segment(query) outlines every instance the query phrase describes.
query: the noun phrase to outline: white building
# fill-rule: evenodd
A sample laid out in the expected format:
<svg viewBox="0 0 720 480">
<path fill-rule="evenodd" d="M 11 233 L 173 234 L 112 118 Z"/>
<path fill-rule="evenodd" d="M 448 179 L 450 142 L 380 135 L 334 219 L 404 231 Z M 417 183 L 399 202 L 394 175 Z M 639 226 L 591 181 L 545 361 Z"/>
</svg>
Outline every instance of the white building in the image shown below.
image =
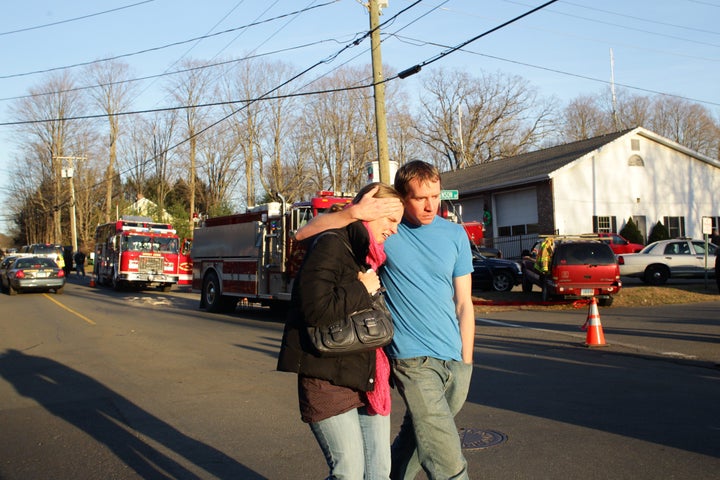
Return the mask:
<svg viewBox="0 0 720 480">
<path fill-rule="evenodd" d="M 503 242 L 503 238 L 544 234 L 575 234 L 595 232 L 618 232 L 631 217 L 646 238 L 657 221 L 665 225 L 672 237 L 685 236 L 702 239 L 702 217 L 711 217 L 714 230 L 720 226 L 720 161 L 706 157 L 641 127 L 562 145 L 442 174 L 443 189 L 458 190 L 464 221 L 486 221 L 485 237 L 495 244 Z M 509 257 L 519 255 L 518 247 L 502 248 Z"/>
</svg>

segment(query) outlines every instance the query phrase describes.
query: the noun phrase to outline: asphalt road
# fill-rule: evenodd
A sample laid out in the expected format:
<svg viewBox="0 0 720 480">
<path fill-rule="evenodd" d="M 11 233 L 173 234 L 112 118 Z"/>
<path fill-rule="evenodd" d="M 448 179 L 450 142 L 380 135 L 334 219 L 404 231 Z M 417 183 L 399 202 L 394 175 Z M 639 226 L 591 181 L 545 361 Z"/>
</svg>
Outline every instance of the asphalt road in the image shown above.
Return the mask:
<svg viewBox="0 0 720 480">
<path fill-rule="evenodd" d="M 197 295 L 183 292 L 118 292 L 72 282 L 64 295 L 40 294 L 0 296 L 0 479 L 133 479 L 137 478 L 316 479 L 326 475 L 324 460 L 307 427 L 298 418 L 294 375 L 274 371 L 283 323 L 264 310 L 239 310 L 231 315 L 215 315 L 199 310 Z M 496 312 L 478 318 L 474 376 L 468 401 L 457 419 L 473 478 L 524 479 L 717 479 L 720 463 L 720 301 L 699 304 L 635 309 L 598 309 L 607 346 L 587 349 L 581 326 L 587 318 L 587 310 Z M 392 422 L 397 429 L 404 408 L 396 395 Z"/>
</svg>

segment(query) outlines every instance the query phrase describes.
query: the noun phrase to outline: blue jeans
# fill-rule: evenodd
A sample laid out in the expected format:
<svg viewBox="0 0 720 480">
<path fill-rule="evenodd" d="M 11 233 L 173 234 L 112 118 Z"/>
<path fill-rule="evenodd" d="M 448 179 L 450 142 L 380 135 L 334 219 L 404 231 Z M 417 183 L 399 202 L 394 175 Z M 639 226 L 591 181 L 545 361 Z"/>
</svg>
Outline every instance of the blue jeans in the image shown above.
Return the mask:
<svg viewBox="0 0 720 480">
<path fill-rule="evenodd" d="M 389 480 L 391 459 L 390 454 L 390 416 L 368 415 L 365 408 L 351 410 L 343 414 L 337 415 L 321 421 L 309 424 L 325 456 L 330 472 L 328 479 L 336 480 Z"/>
<path fill-rule="evenodd" d="M 391 359 L 392 370 L 395 385 L 405 402 L 406 411 L 400 431 L 392 446 L 392 468 L 391 479 L 396 480 L 405 480 L 414 479 L 422 467 L 429 479 L 468 479 L 467 464 L 462 452 L 460 437 L 454 419 L 467 398 L 473 366 L 462 362 L 441 360 L 429 357 L 419 357 L 406 359 Z"/>
</svg>

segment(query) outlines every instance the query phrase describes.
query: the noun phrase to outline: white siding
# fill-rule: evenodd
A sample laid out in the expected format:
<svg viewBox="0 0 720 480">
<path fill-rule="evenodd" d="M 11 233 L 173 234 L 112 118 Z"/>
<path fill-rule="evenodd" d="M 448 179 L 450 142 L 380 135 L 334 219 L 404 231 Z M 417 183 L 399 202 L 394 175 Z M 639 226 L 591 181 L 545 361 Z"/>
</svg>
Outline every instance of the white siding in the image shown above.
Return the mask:
<svg viewBox="0 0 720 480">
<path fill-rule="evenodd" d="M 701 222 L 702 216 L 720 216 L 720 169 L 673 148 L 634 133 L 626 135 L 553 173 L 553 188 L 556 224 L 561 234 L 592 232 L 592 219 L 593 215 L 617 217 L 619 231 L 631 215 L 646 216 L 648 231 L 665 216 L 685 216 L 686 234 L 694 238 L 702 238 Z M 628 159 L 633 155 L 640 155 L 645 166 L 628 166 Z M 640 139 L 640 151 L 631 151 L 631 139 Z"/>
</svg>

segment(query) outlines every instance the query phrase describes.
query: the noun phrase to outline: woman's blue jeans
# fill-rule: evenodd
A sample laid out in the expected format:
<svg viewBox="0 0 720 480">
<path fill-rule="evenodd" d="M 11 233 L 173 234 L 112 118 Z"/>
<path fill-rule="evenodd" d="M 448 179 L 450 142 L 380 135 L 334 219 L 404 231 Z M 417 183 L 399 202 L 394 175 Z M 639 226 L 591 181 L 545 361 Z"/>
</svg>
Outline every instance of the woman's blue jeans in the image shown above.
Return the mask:
<svg viewBox="0 0 720 480">
<path fill-rule="evenodd" d="M 392 369 L 395 385 L 406 404 L 406 411 L 400 431 L 392 446 L 392 480 L 414 479 L 422 468 L 430 479 L 468 479 L 467 467 L 454 417 L 461 409 L 467 397 L 473 366 L 462 362 L 441 360 L 430 357 L 391 360 Z"/>
<path fill-rule="evenodd" d="M 314 423 L 310 423 L 310 427 L 316 438 L 325 456 L 330 472 L 328 479 L 339 480 L 389 480 L 391 458 L 390 453 L 390 416 L 368 415 L 365 408 L 360 408 Z"/>
</svg>

